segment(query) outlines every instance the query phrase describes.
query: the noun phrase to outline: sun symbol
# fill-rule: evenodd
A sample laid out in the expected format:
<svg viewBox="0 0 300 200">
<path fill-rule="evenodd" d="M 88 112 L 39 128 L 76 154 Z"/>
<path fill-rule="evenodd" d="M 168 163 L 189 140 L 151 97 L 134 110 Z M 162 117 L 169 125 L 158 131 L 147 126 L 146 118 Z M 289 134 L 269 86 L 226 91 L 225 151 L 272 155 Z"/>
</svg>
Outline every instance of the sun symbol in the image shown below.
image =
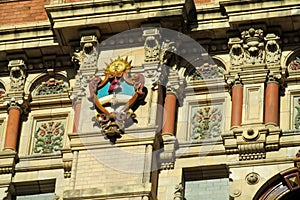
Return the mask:
<svg viewBox="0 0 300 200">
<path fill-rule="evenodd" d="M 113 60 L 112 59 L 110 64 L 108 64 L 106 63 L 107 66 L 105 71 L 107 72 L 105 73 L 117 73 L 126 71 L 130 71 L 131 67 L 132 69 L 131 62 L 133 61 L 128 61 L 128 57 L 127 57 L 124 59 L 120 58 L 120 55 L 117 59 Z"/>
</svg>

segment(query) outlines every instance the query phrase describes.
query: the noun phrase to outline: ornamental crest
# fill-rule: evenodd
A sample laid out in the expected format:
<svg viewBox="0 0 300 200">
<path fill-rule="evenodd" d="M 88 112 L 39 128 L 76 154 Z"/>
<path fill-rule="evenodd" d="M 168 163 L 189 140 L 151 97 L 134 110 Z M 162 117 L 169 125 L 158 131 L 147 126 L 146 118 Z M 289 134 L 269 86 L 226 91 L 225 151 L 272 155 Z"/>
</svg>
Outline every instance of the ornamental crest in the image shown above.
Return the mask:
<svg viewBox="0 0 300 200">
<path fill-rule="evenodd" d="M 110 141 L 114 143 L 124 132 L 124 128 L 136 123 L 137 123 L 135 111 L 140 105 L 144 104 L 144 101 L 147 91 L 144 87 L 144 75 L 137 73 L 130 74 L 131 67 L 131 63 L 126 56 L 125 60 L 119 57 L 116 60 L 112 60 L 110 64 L 106 64 L 105 76 L 103 79 L 97 75 L 90 81 L 89 85 L 90 95 L 89 100 L 94 103 L 96 111 L 96 115 L 93 119 L 96 123 L 96 125 L 100 127 L 103 134 L 105 134 Z"/>
</svg>

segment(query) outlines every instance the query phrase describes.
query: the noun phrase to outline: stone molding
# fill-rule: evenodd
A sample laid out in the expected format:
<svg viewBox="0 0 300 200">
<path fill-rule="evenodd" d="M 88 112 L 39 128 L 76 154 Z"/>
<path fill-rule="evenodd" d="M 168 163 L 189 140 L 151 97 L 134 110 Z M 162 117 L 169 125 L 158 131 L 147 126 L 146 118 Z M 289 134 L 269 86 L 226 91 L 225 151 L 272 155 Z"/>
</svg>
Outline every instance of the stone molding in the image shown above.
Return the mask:
<svg viewBox="0 0 300 200">
<path fill-rule="evenodd" d="M 0 152 L 0 175 L 3 174 L 10 174 L 14 173 L 16 157 L 17 156 L 15 151 L 10 150 L 7 150 Z"/>
</svg>

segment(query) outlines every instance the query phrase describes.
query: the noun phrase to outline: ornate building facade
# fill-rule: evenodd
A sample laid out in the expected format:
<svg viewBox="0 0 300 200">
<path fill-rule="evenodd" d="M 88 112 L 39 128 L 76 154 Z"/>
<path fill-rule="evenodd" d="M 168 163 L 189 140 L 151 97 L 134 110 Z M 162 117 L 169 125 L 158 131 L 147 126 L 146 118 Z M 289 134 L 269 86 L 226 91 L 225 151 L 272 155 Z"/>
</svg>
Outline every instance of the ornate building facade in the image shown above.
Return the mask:
<svg viewBox="0 0 300 200">
<path fill-rule="evenodd" d="M 0 10 L 0 199 L 6 200 L 75 199 L 150 200 L 196 200 L 200 199 L 223 200 L 285 200 L 296 199 L 300 194 L 300 88 L 298 84 L 300 73 L 300 6 L 297 0 L 149 0 L 95 1 L 73 0 L 2 0 Z"/>
</svg>

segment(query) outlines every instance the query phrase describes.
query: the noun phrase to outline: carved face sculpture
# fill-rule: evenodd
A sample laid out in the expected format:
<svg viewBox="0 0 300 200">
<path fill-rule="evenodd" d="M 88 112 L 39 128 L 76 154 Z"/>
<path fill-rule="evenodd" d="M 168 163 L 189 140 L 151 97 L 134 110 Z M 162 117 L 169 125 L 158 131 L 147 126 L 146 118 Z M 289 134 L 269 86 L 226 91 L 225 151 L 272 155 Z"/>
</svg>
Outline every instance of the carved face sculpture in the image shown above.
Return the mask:
<svg viewBox="0 0 300 200">
<path fill-rule="evenodd" d="M 126 59 L 121 59 L 119 56 L 118 59 L 117 59 L 113 61 L 108 65 L 107 64 L 106 72 L 111 73 L 118 73 L 126 71 L 131 69 L 131 60 L 129 63 L 127 60 L 127 56 Z"/>
</svg>

